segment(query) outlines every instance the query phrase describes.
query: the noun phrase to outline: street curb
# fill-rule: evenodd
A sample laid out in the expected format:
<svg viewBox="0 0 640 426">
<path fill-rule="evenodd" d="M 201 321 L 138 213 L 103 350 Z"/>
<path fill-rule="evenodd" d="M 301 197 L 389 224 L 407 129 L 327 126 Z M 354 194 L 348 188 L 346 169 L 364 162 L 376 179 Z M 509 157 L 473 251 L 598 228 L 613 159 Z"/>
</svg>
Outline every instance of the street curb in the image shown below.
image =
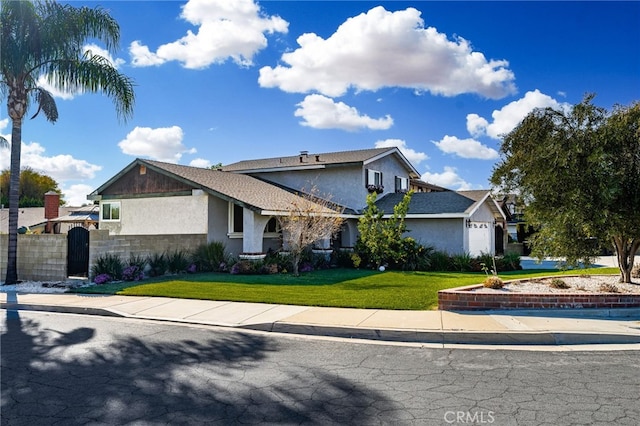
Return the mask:
<svg viewBox="0 0 640 426">
<path fill-rule="evenodd" d="M 359 328 L 276 322 L 268 330 L 262 325 L 241 327 L 245 328 L 283 333 L 370 340 L 395 342 L 448 344 L 503 345 L 522 345 L 543 346 L 566 345 L 595 344 L 631 344 L 640 343 L 640 335 L 630 334 L 565 332 L 543 331 L 480 332 L 474 331 L 444 331 L 436 330 L 430 331 L 386 329 Z"/>
<path fill-rule="evenodd" d="M 18 310 L 40 311 L 58 313 L 68 313 L 90 315 L 116 317 L 123 317 L 123 315 L 104 309 L 99 308 L 77 307 L 50 305 L 19 304 L 8 303 L 1 302 L 0 305 L 0 309 L 5 309 L 9 311 Z"/>
<path fill-rule="evenodd" d="M 52 305 L 18 304 L 1 302 L 0 308 L 9 311 L 23 310 L 90 315 L 161 321 L 185 324 L 198 324 L 230 328 L 298 335 L 316 336 L 391 342 L 438 344 L 503 345 L 548 346 L 601 344 L 640 344 L 640 334 L 629 334 L 573 332 L 535 331 L 486 332 L 454 330 L 419 330 L 345 327 L 279 322 L 236 326 L 225 324 L 217 324 L 176 319 L 163 319 L 117 313 L 108 309 Z"/>
</svg>

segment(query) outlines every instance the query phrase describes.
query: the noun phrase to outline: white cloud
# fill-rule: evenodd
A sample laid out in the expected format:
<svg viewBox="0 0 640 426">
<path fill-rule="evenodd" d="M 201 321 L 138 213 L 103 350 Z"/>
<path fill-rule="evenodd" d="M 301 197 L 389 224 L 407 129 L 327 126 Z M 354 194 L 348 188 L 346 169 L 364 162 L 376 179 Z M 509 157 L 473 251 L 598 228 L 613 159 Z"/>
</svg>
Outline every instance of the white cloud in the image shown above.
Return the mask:
<svg viewBox="0 0 640 426">
<path fill-rule="evenodd" d="M 399 139 L 389 139 L 385 140 L 381 140 L 374 143 L 376 148 L 393 147 L 398 147 L 402 153 L 412 164 L 416 165 L 425 160 L 429 159 L 428 155 L 422 152 L 418 152 L 413 149 L 407 147 L 406 141 Z"/>
<path fill-rule="evenodd" d="M 132 57 L 133 66 L 144 66 L 157 65 L 173 60 L 181 62 L 185 68 L 196 69 L 205 68 L 214 63 L 221 63 L 229 59 L 242 66 L 252 65 L 253 56 L 268 45 L 264 33 L 288 33 L 288 22 L 277 16 L 268 16 L 263 13 L 258 5 L 251 0 L 190 0 L 183 6 L 181 18 L 198 27 L 196 34 L 189 30 L 185 36 L 175 41 L 159 46 L 154 54 L 149 48 L 138 41 L 131 43 L 129 51 Z"/>
<path fill-rule="evenodd" d="M 103 167 L 92 164 L 84 160 L 77 159 L 69 155 L 45 156 L 45 148 L 36 142 L 26 143 L 23 142 L 21 149 L 21 168 L 27 167 L 51 177 L 60 184 L 65 181 L 89 179 L 93 179 L 96 172 L 100 171 Z M 3 170 L 10 168 L 10 148 L 0 148 L 0 169 Z M 11 139 L 9 135 L 5 136 L 9 141 Z"/>
<path fill-rule="evenodd" d="M 393 120 L 388 114 L 385 118 L 374 119 L 366 115 L 361 115 L 356 108 L 349 106 L 342 102 L 336 102 L 332 99 L 318 94 L 313 94 L 305 97 L 303 101 L 296 106 L 300 107 L 295 111 L 294 116 L 303 118 L 302 125 L 318 129 L 340 129 L 348 131 L 355 131 L 364 128 L 372 130 L 382 130 L 390 128 L 393 124 Z"/>
<path fill-rule="evenodd" d="M 210 161 L 206 159 L 198 158 L 192 160 L 189 164 L 189 166 L 195 167 L 206 168 L 210 168 L 212 165 Z"/>
<path fill-rule="evenodd" d="M 183 132 L 181 128 L 177 126 L 162 128 L 136 127 L 122 140 L 118 144 L 124 154 L 136 156 L 145 157 L 157 160 L 173 163 L 177 163 L 185 153 L 196 153 L 195 148 L 188 149 L 182 144 L 183 136 Z"/>
<path fill-rule="evenodd" d="M 467 115 L 467 129 L 472 136 L 477 137 L 486 135 L 494 139 L 500 139 L 502 135 L 506 134 L 513 130 L 525 117 L 528 114 L 536 108 L 543 108 L 550 107 L 554 109 L 568 110 L 571 106 L 566 103 L 560 103 L 551 97 L 542 93 L 538 89 L 527 92 L 523 98 L 512 102 L 506 105 L 500 110 L 494 110 L 492 114 L 493 122 L 489 123 L 486 119 L 476 114 L 471 114 Z"/>
<path fill-rule="evenodd" d="M 487 160 L 499 158 L 498 152 L 494 149 L 488 147 L 473 139 L 460 139 L 454 136 L 445 135 L 441 141 L 433 142 L 443 153 L 454 154 L 462 158 L 473 159 L 480 159 Z"/>
<path fill-rule="evenodd" d="M 92 203 L 91 201 L 87 200 L 87 195 L 91 193 L 95 188 L 85 184 L 75 184 L 68 187 L 61 185 L 60 188 L 64 196 L 65 201 L 67 206 L 80 206 Z"/>
<path fill-rule="evenodd" d="M 379 5 L 366 13 L 347 19 L 329 38 L 324 39 L 313 33 L 302 34 L 297 40 L 300 47 L 294 51 L 283 54 L 280 61 L 287 65 L 267 66 L 260 70 L 259 84 L 263 87 L 277 87 L 284 91 L 302 93 L 317 91 L 325 95 L 334 97 L 343 95 L 349 88 L 374 91 L 384 87 L 402 87 L 447 96 L 453 96 L 464 93 L 475 93 L 487 98 L 498 99 L 515 92 L 514 75 L 505 60 L 487 60 L 482 53 L 473 51 L 468 41 L 458 37 L 452 40 L 432 27 L 426 28 L 418 10 L 411 8 L 391 13 Z"/>
<path fill-rule="evenodd" d="M 470 190 L 472 186 L 457 174 L 456 168 L 445 165 L 443 173 L 433 173 L 427 172 L 422 175 L 421 179 L 426 182 L 447 188 L 457 190 Z"/>
</svg>

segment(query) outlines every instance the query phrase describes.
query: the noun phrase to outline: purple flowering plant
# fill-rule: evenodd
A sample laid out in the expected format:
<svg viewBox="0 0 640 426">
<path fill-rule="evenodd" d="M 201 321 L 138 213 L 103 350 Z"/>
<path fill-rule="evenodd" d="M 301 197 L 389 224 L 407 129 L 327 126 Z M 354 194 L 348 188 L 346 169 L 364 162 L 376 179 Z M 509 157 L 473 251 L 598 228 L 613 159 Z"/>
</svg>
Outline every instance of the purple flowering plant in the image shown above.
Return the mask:
<svg viewBox="0 0 640 426">
<path fill-rule="evenodd" d="M 104 284 L 111 281 L 112 277 L 108 274 L 99 274 L 94 278 L 94 282 L 99 285 Z"/>
<path fill-rule="evenodd" d="M 140 269 L 139 267 L 135 265 L 131 265 L 123 270 L 122 275 L 123 280 L 126 281 L 138 281 L 144 279 L 144 274 Z"/>
</svg>

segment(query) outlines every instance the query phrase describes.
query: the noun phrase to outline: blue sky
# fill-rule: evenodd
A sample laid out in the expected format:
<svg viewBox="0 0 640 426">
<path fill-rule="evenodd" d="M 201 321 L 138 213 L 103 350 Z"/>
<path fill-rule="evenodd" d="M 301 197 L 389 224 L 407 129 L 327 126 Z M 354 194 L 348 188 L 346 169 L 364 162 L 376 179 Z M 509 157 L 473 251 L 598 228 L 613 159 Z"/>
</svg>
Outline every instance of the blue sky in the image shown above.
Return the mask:
<svg viewBox="0 0 640 426">
<path fill-rule="evenodd" d="M 133 119 L 119 123 L 110 99 L 97 94 L 56 93 L 60 118 L 54 126 L 41 117 L 23 123 L 22 165 L 46 173 L 58 181 L 69 205 L 82 205 L 88 194 L 138 157 L 205 167 L 256 158 L 295 155 L 300 151 L 326 152 L 398 145 L 426 181 L 453 189 L 489 188 L 488 178 L 498 158 L 500 135 L 510 131 L 533 107 L 561 107 L 580 102 L 587 92 L 597 93 L 595 103 L 609 109 L 616 103 L 627 105 L 640 97 L 640 2 L 427 2 L 311 1 L 192 0 L 185 1 L 75 1 L 69 3 L 107 9 L 121 26 L 121 48 L 108 58 L 136 83 L 136 105 Z M 0 111 L 0 133 L 9 139 L 10 127 L 4 106 Z M 9 168 L 9 151 L 0 149 L 0 169 Z M 100 45 L 88 45 L 93 53 L 104 54 Z"/>
</svg>

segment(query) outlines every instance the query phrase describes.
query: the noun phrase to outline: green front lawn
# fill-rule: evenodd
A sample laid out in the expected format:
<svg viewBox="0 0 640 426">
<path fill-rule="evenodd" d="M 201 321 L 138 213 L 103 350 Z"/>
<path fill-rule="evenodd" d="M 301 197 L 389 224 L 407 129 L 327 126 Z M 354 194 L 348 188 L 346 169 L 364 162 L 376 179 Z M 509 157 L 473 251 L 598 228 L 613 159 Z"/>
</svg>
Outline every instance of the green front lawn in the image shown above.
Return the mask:
<svg viewBox="0 0 640 426">
<path fill-rule="evenodd" d="M 197 299 L 316 306 L 418 310 L 437 309 L 437 291 L 444 289 L 481 283 L 485 275 L 480 273 L 426 272 L 407 272 L 389 271 L 382 273 L 377 271 L 348 269 L 333 269 L 305 273 L 298 277 L 284 274 L 266 275 L 232 275 L 225 273 L 209 273 L 173 276 L 139 282 L 126 282 L 89 287 L 77 290 L 83 293 L 117 294 L 135 296 L 150 296 Z M 504 280 L 541 276 L 583 273 L 598 274 L 619 274 L 618 268 L 599 268 L 576 271 L 532 270 L 500 273 Z"/>
</svg>

